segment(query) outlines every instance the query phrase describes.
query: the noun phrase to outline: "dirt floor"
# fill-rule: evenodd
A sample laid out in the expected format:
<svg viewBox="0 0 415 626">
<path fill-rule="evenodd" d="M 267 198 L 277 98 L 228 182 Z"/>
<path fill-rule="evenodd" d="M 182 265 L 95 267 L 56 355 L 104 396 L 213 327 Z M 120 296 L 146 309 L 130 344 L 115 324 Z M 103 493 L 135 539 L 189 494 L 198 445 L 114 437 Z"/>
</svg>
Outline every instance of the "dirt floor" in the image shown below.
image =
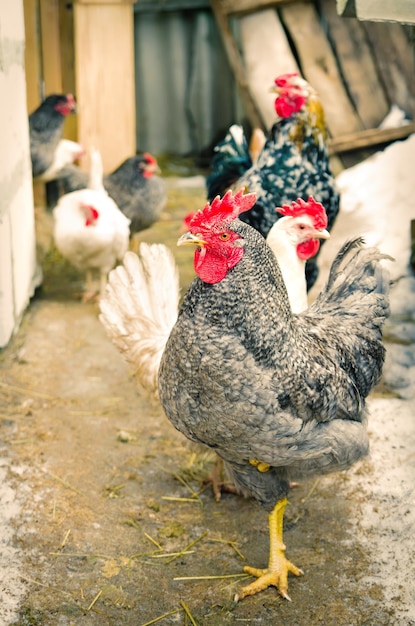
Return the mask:
<svg viewBox="0 0 415 626">
<path fill-rule="evenodd" d="M 83 279 L 52 250 L 44 261 L 44 283 L 30 307 L 16 336 L 0 356 L 1 419 L 0 474 L 4 480 L 4 512 L 0 522 L 13 533 L 4 540 L 3 567 L 10 568 L 0 587 L 8 600 L 0 610 L 0 624 L 27 626 L 65 626 L 224 625 L 251 624 L 305 626 L 378 626 L 415 624 L 413 523 L 414 519 L 413 494 L 415 436 L 413 426 L 414 402 L 376 392 L 370 401 L 372 456 L 347 473 L 301 484 L 292 491 L 286 513 L 285 537 L 288 557 L 305 572 L 303 577 L 290 579 L 291 604 L 272 589 L 235 604 L 232 598 L 241 586 L 243 565 L 267 566 L 268 540 L 266 514 L 253 502 L 226 493 L 217 504 L 209 487 L 200 486 L 214 465 L 212 455 L 187 443 L 173 428 L 158 408 L 140 397 L 130 371 L 104 333 L 96 304 L 82 304 L 77 297 Z M 192 251 L 175 247 L 183 215 L 204 205 L 204 190 L 197 178 L 194 186 L 171 186 L 165 219 L 141 235 L 141 240 L 166 242 L 172 249 L 180 266 L 183 290 L 193 276 Z"/>
</svg>

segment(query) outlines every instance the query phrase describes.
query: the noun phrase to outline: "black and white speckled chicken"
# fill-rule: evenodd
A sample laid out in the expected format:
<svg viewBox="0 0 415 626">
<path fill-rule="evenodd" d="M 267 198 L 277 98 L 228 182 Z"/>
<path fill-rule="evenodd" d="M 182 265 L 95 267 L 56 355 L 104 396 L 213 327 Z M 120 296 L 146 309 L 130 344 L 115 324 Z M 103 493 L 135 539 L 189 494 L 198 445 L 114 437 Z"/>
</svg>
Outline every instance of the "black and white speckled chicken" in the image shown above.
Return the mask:
<svg viewBox="0 0 415 626">
<path fill-rule="evenodd" d="M 76 109 L 75 100 L 72 94 L 54 94 L 46 97 L 39 107 L 29 115 L 29 127 L 30 147 L 32 167 L 32 174 L 34 178 L 41 177 L 52 165 L 54 161 L 56 150 L 62 138 L 63 126 L 66 115 L 74 113 Z"/>
<path fill-rule="evenodd" d="M 122 264 L 111 272 L 105 295 L 100 301 L 101 314 L 100 319 L 112 341 L 132 366 L 139 386 L 152 398 L 158 398 L 158 371 L 162 354 L 169 335 L 177 319 L 180 296 L 179 283 L 179 271 L 171 251 L 163 244 L 148 244 L 142 241 L 138 255 L 129 251 L 125 256 Z M 326 229 L 327 219 L 323 206 L 310 198 L 307 202 L 300 199 L 296 202 L 278 209 L 283 215 L 283 219 L 278 220 L 270 230 L 267 241 L 278 260 L 287 288 L 291 308 L 295 313 L 307 308 L 307 296 L 305 278 L 305 261 L 318 252 L 320 240 L 330 237 Z M 184 218 L 184 224 L 189 225 L 195 213 Z"/>
<path fill-rule="evenodd" d="M 266 237 L 272 225 L 280 217 L 275 212 L 275 207 L 290 203 L 298 198 L 307 198 L 311 196 L 325 207 L 328 218 L 328 231 L 332 228 L 339 210 L 339 197 L 329 163 L 326 141 L 327 137 L 323 106 L 315 90 L 297 74 L 286 74 L 276 78 L 273 89 L 277 94 L 275 109 L 278 117 L 268 134 L 265 144 L 256 161 L 252 162 L 247 142 L 241 126 L 233 125 L 224 139 L 215 149 L 211 164 L 211 172 L 207 179 L 207 196 L 210 201 L 217 195 L 223 195 L 228 188 L 243 190 L 256 193 L 257 199 L 252 210 L 240 216 L 241 220 L 251 225 Z M 318 255 L 308 261 L 306 267 L 307 285 L 310 290 L 318 277 Z"/>
<path fill-rule="evenodd" d="M 141 242 L 139 256 L 131 252 L 126 254 L 122 263 L 110 275 L 106 291 L 100 302 L 100 319 L 114 344 L 132 367 L 139 387 L 153 400 L 158 400 L 158 372 L 162 355 L 169 335 L 177 319 L 179 302 L 179 273 L 173 255 L 164 244 L 149 244 Z M 267 240 L 279 263 L 287 289 L 290 305 L 294 313 L 307 309 L 307 296 L 305 274 L 305 261 L 318 252 L 320 240 L 330 237 L 326 229 L 327 219 L 323 206 L 310 198 L 307 202 L 300 199 L 291 205 L 279 208 L 283 215 L 283 219 L 278 220 L 270 230 Z M 236 492 L 232 484 L 223 481 L 222 474 L 223 463 L 217 462 L 207 482 L 211 482 L 216 501 L 220 500 L 222 491 Z M 191 217 L 189 214 L 184 220 L 185 225 L 190 225 Z"/>
<path fill-rule="evenodd" d="M 162 356 L 158 379 L 160 400 L 167 416 L 176 428 L 191 440 L 211 447 L 223 458 L 241 492 L 255 498 L 269 513 L 270 553 L 268 569 L 244 568 L 258 580 L 242 588 L 239 598 L 254 594 L 270 586 L 276 586 L 282 596 L 288 598 L 288 572 L 300 575 L 301 571 L 286 559 L 282 534 L 284 509 L 290 481 L 304 476 L 346 469 L 368 453 L 366 398 L 381 376 L 385 350 L 382 341 L 382 326 L 389 313 L 388 297 L 389 277 L 381 262 L 386 256 L 374 248 L 365 248 L 359 238 L 345 244 L 333 262 L 326 285 L 318 297 L 303 313 L 293 315 L 278 263 L 262 235 L 236 217 L 254 205 L 255 194 L 243 195 L 241 190 L 235 196 L 229 191 L 221 201 L 219 197 L 193 218 L 189 230 L 177 243 L 196 245 L 194 264 L 197 276 L 185 296 Z"/>
<path fill-rule="evenodd" d="M 120 210 L 130 221 L 130 231 L 132 235 L 149 227 L 157 221 L 167 202 L 167 194 L 164 180 L 159 176 L 160 170 L 156 158 L 148 152 L 125 159 L 112 173 L 104 175 L 103 181 L 104 187 L 108 194 L 114 201 Z M 66 193 L 87 187 L 89 175 L 78 167 L 73 165 L 65 168 L 60 177 L 63 190 Z"/>
</svg>

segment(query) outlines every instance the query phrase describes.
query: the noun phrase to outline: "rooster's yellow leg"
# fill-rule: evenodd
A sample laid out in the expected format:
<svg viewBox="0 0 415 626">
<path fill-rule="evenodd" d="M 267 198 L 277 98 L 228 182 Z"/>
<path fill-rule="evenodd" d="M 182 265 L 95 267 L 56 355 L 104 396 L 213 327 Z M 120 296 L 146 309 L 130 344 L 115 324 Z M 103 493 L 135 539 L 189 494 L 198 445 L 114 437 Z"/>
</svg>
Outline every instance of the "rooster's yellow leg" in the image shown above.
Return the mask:
<svg viewBox="0 0 415 626">
<path fill-rule="evenodd" d="M 275 586 L 283 597 L 290 601 L 287 591 L 288 589 L 288 573 L 290 572 L 298 576 L 304 573 L 289 561 L 285 558 L 285 546 L 283 542 L 283 517 L 287 500 L 284 498 L 278 502 L 269 516 L 270 549 L 269 560 L 269 564 L 267 569 L 261 569 L 253 568 L 248 566 L 244 567 L 244 571 L 257 578 L 254 582 L 242 588 L 241 593 L 235 597 L 236 600 L 241 599 L 249 595 L 253 595 L 271 586 Z"/>
</svg>

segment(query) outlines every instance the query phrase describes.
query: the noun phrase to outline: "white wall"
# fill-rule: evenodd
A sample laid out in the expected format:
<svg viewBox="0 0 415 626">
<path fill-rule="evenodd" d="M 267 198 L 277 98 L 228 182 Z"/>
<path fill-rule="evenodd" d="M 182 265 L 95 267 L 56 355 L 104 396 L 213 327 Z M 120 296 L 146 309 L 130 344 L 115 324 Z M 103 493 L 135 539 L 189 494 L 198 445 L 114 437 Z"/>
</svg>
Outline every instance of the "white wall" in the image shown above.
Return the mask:
<svg viewBox="0 0 415 626">
<path fill-rule="evenodd" d="M 24 27 L 23 0 L 0 0 L 0 195 L 0 347 L 5 346 L 16 329 L 35 287 L 41 281 L 36 265 L 33 199 L 26 100 L 26 89 L 24 63 Z"/>
</svg>

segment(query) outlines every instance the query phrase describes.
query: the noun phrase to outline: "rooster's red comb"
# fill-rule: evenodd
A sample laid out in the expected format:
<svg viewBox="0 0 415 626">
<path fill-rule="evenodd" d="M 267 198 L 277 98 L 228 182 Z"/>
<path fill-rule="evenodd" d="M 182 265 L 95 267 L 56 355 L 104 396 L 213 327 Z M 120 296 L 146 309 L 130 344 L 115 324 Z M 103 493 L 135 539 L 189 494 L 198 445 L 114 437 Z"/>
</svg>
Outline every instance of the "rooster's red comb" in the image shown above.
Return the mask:
<svg viewBox="0 0 415 626">
<path fill-rule="evenodd" d="M 144 152 L 143 155 L 143 157 L 148 164 L 155 165 L 157 164 L 157 160 L 156 159 L 153 155 L 148 152 Z"/>
<path fill-rule="evenodd" d="M 216 223 L 221 225 L 228 224 L 237 218 L 240 213 L 247 211 L 252 208 L 256 201 L 256 194 L 252 193 L 244 194 L 242 188 L 234 196 L 231 190 L 227 191 L 223 198 L 216 196 L 211 204 L 207 203 L 204 208 L 196 213 L 190 221 L 189 226 L 192 230 L 202 228 L 210 228 Z"/>
<path fill-rule="evenodd" d="M 298 198 L 297 202 L 293 201 L 291 205 L 285 205 L 275 208 L 277 212 L 285 216 L 297 217 L 301 215 L 307 215 L 311 217 L 313 221 L 314 228 L 319 229 L 325 229 L 328 224 L 327 214 L 322 204 L 314 200 L 311 195 L 306 203 L 302 198 Z"/>
<path fill-rule="evenodd" d="M 274 80 L 275 84 L 279 87 L 284 87 L 288 85 L 286 84 L 291 84 L 293 78 L 297 78 L 300 74 L 298 72 L 295 72 L 291 73 L 287 73 L 280 75 Z"/>
<path fill-rule="evenodd" d="M 196 214 L 198 212 L 192 211 L 185 215 L 185 216 L 182 221 L 182 230 L 189 230 L 190 224 L 193 218 Z"/>
</svg>

